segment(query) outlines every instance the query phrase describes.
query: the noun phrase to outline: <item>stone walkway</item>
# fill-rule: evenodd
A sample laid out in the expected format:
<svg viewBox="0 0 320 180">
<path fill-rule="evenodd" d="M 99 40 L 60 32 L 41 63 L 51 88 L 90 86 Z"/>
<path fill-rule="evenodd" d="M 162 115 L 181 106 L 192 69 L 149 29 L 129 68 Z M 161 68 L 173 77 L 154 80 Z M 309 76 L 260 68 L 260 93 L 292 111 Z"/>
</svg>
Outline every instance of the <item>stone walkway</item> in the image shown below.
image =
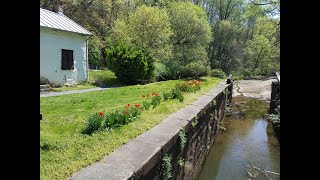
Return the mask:
<svg viewBox="0 0 320 180">
<path fill-rule="evenodd" d="M 271 87 L 272 81 L 276 81 L 276 79 L 275 78 L 271 78 L 267 80 L 244 80 L 234 81 L 233 93 L 233 97 L 234 96 L 242 95 L 248 97 L 252 97 L 267 101 L 270 101 L 271 95 Z"/>
<path fill-rule="evenodd" d="M 40 97 L 44 97 L 57 96 L 71 94 L 79 93 L 88 92 L 95 91 L 106 90 L 114 88 L 115 88 L 117 87 L 112 87 L 104 88 L 98 87 L 96 88 L 87 89 L 79 90 L 75 90 L 60 92 L 40 92 Z"/>
</svg>

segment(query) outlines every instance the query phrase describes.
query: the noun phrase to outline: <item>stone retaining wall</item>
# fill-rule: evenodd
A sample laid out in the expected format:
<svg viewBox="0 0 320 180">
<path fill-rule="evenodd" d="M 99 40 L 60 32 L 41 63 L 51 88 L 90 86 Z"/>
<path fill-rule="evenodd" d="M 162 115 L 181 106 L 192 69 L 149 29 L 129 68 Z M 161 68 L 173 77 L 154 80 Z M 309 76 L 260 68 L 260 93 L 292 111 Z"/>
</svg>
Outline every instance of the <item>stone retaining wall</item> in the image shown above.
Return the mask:
<svg viewBox="0 0 320 180">
<path fill-rule="evenodd" d="M 278 114 L 275 110 L 280 103 L 280 80 L 279 82 L 280 77 L 278 77 L 278 81 L 273 81 L 272 84 L 271 98 L 269 110 L 269 114 Z M 278 122 L 272 122 L 273 127 L 277 137 L 280 143 L 280 121 Z"/>
<path fill-rule="evenodd" d="M 203 165 L 211 147 L 215 141 L 216 135 L 219 130 L 218 125 L 224 118 L 225 107 L 229 104 L 232 98 L 232 92 L 233 84 L 227 84 L 221 81 L 221 83 L 189 105 L 175 113 L 172 114 L 161 123 L 150 130 L 140 135 L 126 144 L 119 148 L 104 159 L 89 166 L 72 175 L 69 179 L 78 180 L 98 180 L 106 179 L 110 180 L 127 179 L 165 179 L 171 177 L 170 179 L 195 179 L 198 175 Z M 171 161 L 166 163 L 163 160 L 165 156 L 171 157 Z"/>
</svg>

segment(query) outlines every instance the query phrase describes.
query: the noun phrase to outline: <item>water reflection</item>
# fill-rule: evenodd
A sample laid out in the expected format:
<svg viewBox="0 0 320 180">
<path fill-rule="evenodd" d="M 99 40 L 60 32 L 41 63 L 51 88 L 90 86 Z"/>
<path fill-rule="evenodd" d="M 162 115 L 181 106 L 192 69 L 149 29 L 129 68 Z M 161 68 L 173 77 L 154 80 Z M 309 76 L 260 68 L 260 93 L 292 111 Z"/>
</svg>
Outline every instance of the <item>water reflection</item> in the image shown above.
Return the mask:
<svg viewBox="0 0 320 180">
<path fill-rule="evenodd" d="M 202 170 L 199 175 L 198 180 L 219 180 L 256 179 L 280 179 L 279 175 L 267 172 L 270 171 L 280 173 L 280 146 L 278 141 L 273 132 L 272 128 L 265 119 L 260 118 L 256 119 L 232 116 L 225 119 L 227 130 L 219 133 L 215 143 L 212 147 L 208 157 Z"/>
</svg>

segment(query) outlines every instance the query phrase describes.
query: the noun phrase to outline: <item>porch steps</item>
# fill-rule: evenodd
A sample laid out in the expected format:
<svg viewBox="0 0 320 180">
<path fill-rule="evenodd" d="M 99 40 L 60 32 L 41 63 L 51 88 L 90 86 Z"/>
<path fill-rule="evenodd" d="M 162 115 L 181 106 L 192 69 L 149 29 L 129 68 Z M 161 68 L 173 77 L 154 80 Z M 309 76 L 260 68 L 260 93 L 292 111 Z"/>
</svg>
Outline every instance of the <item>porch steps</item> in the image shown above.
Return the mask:
<svg viewBox="0 0 320 180">
<path fill-rule="evenodd" d="M 40 92 L 50 92 L 52 89 L 49 84 L 45 84 L 47 85 L 40 85 Z"/>
</svg>

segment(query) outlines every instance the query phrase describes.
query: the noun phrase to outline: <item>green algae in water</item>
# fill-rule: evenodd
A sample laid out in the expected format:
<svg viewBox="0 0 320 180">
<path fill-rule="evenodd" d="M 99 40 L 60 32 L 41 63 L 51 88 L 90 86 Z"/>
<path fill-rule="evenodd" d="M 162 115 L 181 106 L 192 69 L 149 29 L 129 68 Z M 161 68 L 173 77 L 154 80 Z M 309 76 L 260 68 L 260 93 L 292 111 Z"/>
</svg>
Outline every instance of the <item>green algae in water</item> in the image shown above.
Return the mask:
<svg viewBox="0 0 320 180">
<path fill-rule="evenodd" d="M 259 99 L 243 97 L 244 96 L 239 96 L 241 97 L 234 97 L 232 101 L 233 101 L 232 104 L 233 112 L 237 112 L 237 110 L 240 114 L 240 117 L 245 118 L 266 118 L 266 114 L 268 113 L 269 104 L 265 101 L 259 100 Z"/>
</svg>

